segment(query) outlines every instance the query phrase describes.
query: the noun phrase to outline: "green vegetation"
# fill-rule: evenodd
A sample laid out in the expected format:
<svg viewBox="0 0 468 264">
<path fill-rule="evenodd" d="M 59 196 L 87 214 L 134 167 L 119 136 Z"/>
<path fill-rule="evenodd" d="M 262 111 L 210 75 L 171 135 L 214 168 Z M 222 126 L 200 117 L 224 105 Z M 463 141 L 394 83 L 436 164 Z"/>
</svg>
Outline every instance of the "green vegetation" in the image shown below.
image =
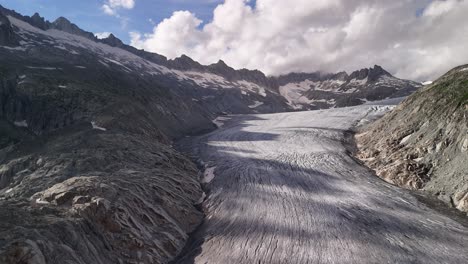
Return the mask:
<svg viewBox="0 0 468 264">
<path fill-rule="evenodd" d="M 464 105 L 468 103 L 468 78 L 465 78 L 465 76 L 461 76 L 451 76 L 443 81 L 435 85 L 432 90 L 437 97 L 442 98 L 444 97 L 452 102 L 459 107 Z"/>
<path fill-rule="evenodd" d="M 468 103 L 468 80 L 463 80 L 461 84 L 461 98 L 460 102 L 461 104 L 466 103 Z"/>
</svg>

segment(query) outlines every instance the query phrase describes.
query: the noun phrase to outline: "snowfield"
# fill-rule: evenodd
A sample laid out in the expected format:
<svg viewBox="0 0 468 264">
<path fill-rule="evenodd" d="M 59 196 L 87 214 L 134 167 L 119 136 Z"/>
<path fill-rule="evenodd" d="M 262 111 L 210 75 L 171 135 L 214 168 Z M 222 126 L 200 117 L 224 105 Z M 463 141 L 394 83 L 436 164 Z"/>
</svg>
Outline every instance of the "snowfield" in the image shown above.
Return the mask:
<svg viewBox="0 0 468 264">
<path fill-rule="evenodd" d="M 207 197 L 204 203 L 206 218 L 203 224 L 193 236 L 193 240 L 178 263 L 423 263 L 468 263 L 468 228 L 429 208 L 414 198 L 409 192 L 386 183 L 378 178 L 368 169 L 357 162 L 350 154 L 352 134 L 349 130 L 364 120 L 371 120 L 391 109 L 391 106 L 366 105 L 355 107 L 305 112 L 234 116 L 219 129 L 207 135 L 185 140 L 182 145 L 194 150 L 193 154 L 212 167 L 205 173 L 210 176 L 216 166 L 216 177 L 209 177 L 211 181 L 206 185 Z"/>
</svg>

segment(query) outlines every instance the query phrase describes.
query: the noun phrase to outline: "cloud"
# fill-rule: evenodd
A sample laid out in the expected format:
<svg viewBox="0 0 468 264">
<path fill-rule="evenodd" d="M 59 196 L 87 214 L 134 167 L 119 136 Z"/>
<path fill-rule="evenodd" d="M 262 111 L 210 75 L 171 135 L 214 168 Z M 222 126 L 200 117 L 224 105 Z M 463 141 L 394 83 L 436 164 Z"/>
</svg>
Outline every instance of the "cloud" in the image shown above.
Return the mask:
<svg viewBox="0 0 468 264">
<path fill-rule="evenodd" d="M 135 0 L 107 0 L 101 7 L 105 14 L 116 16 L 118 16 L 117 10 L 120 9 L 133 9 L 135 5 Z"/>
<path fill-rule="evenodd" d="M 196 28 L 203 22 L 198 19 L 191 13 L 187 11 L 176 11 L 170 19 L 165 19 L 154 28 L 153 33 L 147 34 L 143 36 L 136 32 L 131 32 L 130 35 L 132 44 L 139 47 L 147 47 L 151 50 L 156 51 L 169 57 L 176 57 L 185 53 L 190 53 L 194 45 L 204 42 L 201 38 L 202 33 Z"/>
<path fill-rule="evenodd" d="M 332 72 L 343 70 L 350 71 L 375 64 L 381 65 L 399 77 L 422 81 L 433 80 L 452 67 L 468 62 L 468 50 L 465 45 L 468 41 L 468 0 L 414 0 L 396 1 L 338 0 L 291 0 L 287 1 L 267 0 L 257 0 L 254 6 L 247 0 L 226 0 L 213 10 L 213 20 L 205 24 L 192 13 L 188 11 L 178 11 L 154 27 L 153 32 L 144 34 L 131 31 L 131 44 L 136 47 L 162 54 L 171 58 L 186 54 L 207 65 L 221 59 L 236 68 L 260 69 L 268 74 L 279 74 L 295 71 L 304 71 L 308 72 L 318 70 Z"/>
<path fill-rule="evenodd" d="M 93 34 L 99 39 L 104 39 L 108 37 L 110 37 L 108 36 L 112 33 L 110 32 L 102 32 L 98 33 Z"/>
</svg>

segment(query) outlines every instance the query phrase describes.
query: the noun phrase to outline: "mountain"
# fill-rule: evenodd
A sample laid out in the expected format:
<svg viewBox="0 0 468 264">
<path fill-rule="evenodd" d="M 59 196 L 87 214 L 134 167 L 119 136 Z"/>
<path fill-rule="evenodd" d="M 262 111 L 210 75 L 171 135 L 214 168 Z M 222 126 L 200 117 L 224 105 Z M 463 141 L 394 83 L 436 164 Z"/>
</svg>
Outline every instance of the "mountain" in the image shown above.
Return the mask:
<svg viewBox="0 0 468 264">
<path fill-rule="evenodd" d="M 365 103 L 369 101 L 375 101 L 389 98 L 402 97 L 409 95 L 422 86 L 422 85 L 415 82 L 399 79 L 393 76 L 377 64 L 373 68 L 356 71 L 349 75 L 345 72 L 341 72 L 336 74 L 322 74 L 318 73 L 308 74 L 300 74 L 294 73 L 279 77 L 278 81 L 280 94 L 286 98 L 290 106 L 295 109 L 320 109 L 334 107 L 340 107 L 357 105 Z"/>
<path fill-rule="evenodd" d="M 417 83 L 396 78 L 377 65 L 373 68 L 356 71 L 349 75 L 343 72 L 335 74 L 315 73 L 294 73 L 277 77 L 269 77 L 257 70 L 235 70 L 222 61 L 206 66 L 199 63 L 184 55 L 172 60 L 158 54 L 148 52 L 126 45 L 112 34 L 106 39 L 97 39 L 92 33 L 84 31 L 74 24 L 62 17 L 51 23 L 45 20 L 36 13 L 31 17 L 24 16 L 0 6 L 0 11 L 14 20 L 14 27 L 29 34 L 36 35 L 33 39 L 23 34 L 19 34 L 22 40 L 21 45 L 16 49 L 27 49 L 41 47 L 51 53 L 56 48 L 61 53 L 71 52 L 71 58 L 96 55 L 93 59 L 86 62 L 95 66 L 100 63 L 112 67 L 126 67 L 127 73 L 138 72 L 143 78 L 162 79 L 167 85 L 176 86 L 182 85 L 188 90 L 197 92 L 191 94 L 194 100 L 214 113 L 245 113 L 258 112 L 262 113 L 295 110 L 305 110 L 349 106 L 361 104 L 369 101 L 406 96 L 422 86 Z M 57 45 L 49 45 L 52 38 Z M 115 62 L 108 64 L 109 57 Z M 100 43 L 106 44 L 111 47 L 100 46 Z M 83 49 L 88 45 L 92 50 Z"/>
<path fill-rule="evenodd" d="M 468 68 L 468 64 L 453 69 L 430 85 L 419 90 L 408 98 L 393 111 L 365 129 L 356 137 L 360 148 L 359 157 L 369 166 L 374 169 L 381 178 L 396 185 L 412 189 L 421 189 L 437 196 L 442 200 L 464 212 L 468 212 Z"/>
<path fill-rule="evenodd" d="M 268 77 L 260 71 L 243 69 L 235 70 L 222 61 L 211 65 L 202 65 L 185 55 L 173 60 L 126 45 L 113 35 L 101 40 L 62 17 L 53 22 L 47 21 L 38 14 L 24 16 L 0 6 L 0 208 L 0 263 L 130 263 L 136 260 L 140 263 L 167 263 L 180 253 L 189 235 L 202 222 L 202 215 L 197 206 L 203 199 L 199 173 L 195 164 L 174 149 L 172 142 L 183 137 L 210 131 L 217 127 L 212 120 L 224 114 L 268 113 L 349 105 L 379 98 L 405 95 L 418 86 L 414 83 L 397 79 L 377 67 L 360 71 L 355 74 L 294 74 L 278 77 Z M 313 81 L 318 83 L 289 91 L 285 86 Z M 385 79 L 387 84 L 374 91 L 373 85 Z M 305 97 L 308 101 L 295 101 L 294 97 Z M 337 80 L 343 83 L 337 85 L 327 85 Z M 346 100 L 347 95 L 357 99 L 352 101 Z"/>
</svg>

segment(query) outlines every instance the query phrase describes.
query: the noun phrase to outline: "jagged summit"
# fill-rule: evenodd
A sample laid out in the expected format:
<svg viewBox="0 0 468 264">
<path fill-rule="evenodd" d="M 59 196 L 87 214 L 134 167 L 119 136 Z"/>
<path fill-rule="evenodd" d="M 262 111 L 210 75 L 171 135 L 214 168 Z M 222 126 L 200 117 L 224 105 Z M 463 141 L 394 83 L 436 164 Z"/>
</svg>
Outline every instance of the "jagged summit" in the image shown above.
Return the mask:
<svg viewBox="0 0 468 264">
<path fill-rule="evenodd" d="M 221 68 L 228 68 L 232 69 L 231 67 L 227 65 L 224 61 L 220 59 L 220 60 L 217 61 L 219 62 L 209 65 L 211 66 Z"/>
<path fill-rule="evenodd" d="M 195 70 L 202 69 L 203 67 L 201 64 L 195 61 L 187 55 L 184 54 L 172 60 L 169 60 L 167 65 L 168 65 L 174 68 L 182 70 Z"/>
<path fill-rule="evenodd" d="M 49 28 L 49 24 L 48 21 L 47 21 L 36 12 L 31 18 L 32 23 L 37 27 L 43 30 L 47 30 Z"/>
<path fill-rule="evenodd" d="M 368 77 L 368 81 L 376 81 L 379 77 L 384 76 L 393 76 L 385 70 L 380 66 L 376 65 L 372 68 L 367 68 L 352 72 L 349 77 L 349 79 L 353 79 L 362 80 Z"/>
<path fill-rule="evenodd" d="M 111 46 L 116 47 L 123 47 L 125 44 L 118 38 L 113 34 L 112 33 L 106 38 L 100 39 L 100 42 L 102 42 Z"/>
<path fill-rule="evenodd" d="M 239 76 L 236 75 L 238 75 L 235 69 L 227 65 L 223 60 L 219 60 L 218 62 L 207 66 L 208 68 L 211 72 L 225 76 L 229 79 L 233 79 Z"/>
<path fill-rule="evenodd" d="M 52 23 L 51 24 L 50 28 L 56 29 L 72 34 L 85 37 L 89 39 L 95 39 L 94 34 L 91 33 L 83 30 L 76 25 L 72 23 L 67 19 L 63 17 L 59 17 Z"/>
</svg>

